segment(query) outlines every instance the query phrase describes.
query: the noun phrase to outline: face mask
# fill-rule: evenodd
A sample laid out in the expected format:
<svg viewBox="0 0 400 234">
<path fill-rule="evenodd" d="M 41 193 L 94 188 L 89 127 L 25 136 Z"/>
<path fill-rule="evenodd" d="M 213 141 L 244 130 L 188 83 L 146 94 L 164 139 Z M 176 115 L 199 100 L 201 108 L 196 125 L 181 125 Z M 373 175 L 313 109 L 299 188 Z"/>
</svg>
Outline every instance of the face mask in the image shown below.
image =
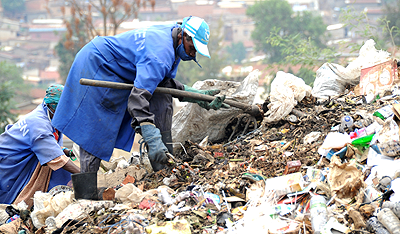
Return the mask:
<svg viewBox="0 0 400 234">
<path fill-rule="evenodd" d="M 177 53 L 178 57 L 179 57 L 184 61 L 196 60 L 196 58 L 188 55 L 185 50 L 183 43 L 183 40 L 182 42 L 177 48 Z"/>
</svg>

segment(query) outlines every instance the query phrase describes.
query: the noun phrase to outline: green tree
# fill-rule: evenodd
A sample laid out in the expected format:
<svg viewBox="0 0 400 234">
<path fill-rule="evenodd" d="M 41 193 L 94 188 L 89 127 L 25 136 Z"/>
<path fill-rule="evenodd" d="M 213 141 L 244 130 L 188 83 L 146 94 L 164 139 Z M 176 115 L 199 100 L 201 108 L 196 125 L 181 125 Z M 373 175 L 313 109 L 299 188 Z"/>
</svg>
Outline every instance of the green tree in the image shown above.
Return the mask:
<svg viewBox="0 0 400 234">
<path fill-rule="evenodd" d="M 284 36 L 295 35 L 299 35 L 298 39 L 306 39 L 310 38 L 310 42 L 320 47 L 324 46 L 323 39 L 326 29 L 326 25 L 324 24 L 321 16 L 315 16 L 310 12 L 304 12 L 294 13 L 287 1 L 277 0 L 264 0 L 266 1 L 261 1 L 248 8 L 246 14 L 254 20 L 255 24 L 255 28 L 252 33 L 252 38 L 255 43 L 257 51 L 261 51 L 268 55 L 268 62 L 276 62 L 284 60 L 284 56 L 280 47 L 273 46 L 266 40 L 270 35 L 271 32 L 274 27 L 280 29 L 279 35 Z"/>
<path fill-rule="evenodd" d="M 11 14 L 13 16 L 17 13 L 21 13 L 21 12 L 25 11 L 25 1 L 23 0 L 1 0 L 1 3 L 5 13 L 7 14 Z"/>
<path fill-rule="evenodd" d="M 221 73 L 222 67 L 226 65 L 224 62 L 226 59 L 222 54 L 222 49 L 221 43 L 223 40 L 222 28 L 223 24 L 222 20 L 220 20 L 217 28 L 211 30 L 210 38 L 208 46 L 209 52 L 210 50 L 211 59 L 207 58 L 203 56 L 198 53 L 196 57 L 198 61 L 202 68 L 199 67 L 195 62 L 183 61 L 180 62 L 177 74 L 175 78 L 184 84 L 189 85 L 193 85 L 196 81 L 210 79 L 226 79 Z"/>
<path fill-rule="evenodd" d="M 5 61 L 1 61 L 0 64 L 0 133 L 4 132 L 5 126 L 11 122 L 14 122 L 16 118 L 16 114 L 12 114 L 10 110 L 14 108 L 15 106 L 13 99 L 18 91 L 18 87 L 21 87 L 21 84 L 23 84 L 22 73 L 21 69 L 10 63 Z"/>
<path fill-rule="evenodd" d="M 232 43 L 230 46 L 226 47 L 226 51 L 228 52 L 229 56 L 229 61 L 231 61 L 237 64 L 241 64 L 241 61 L 246 58 L 246 50 L 243 43 L 242 42 L 238 42 L 236 43 Z"/>
</svg>

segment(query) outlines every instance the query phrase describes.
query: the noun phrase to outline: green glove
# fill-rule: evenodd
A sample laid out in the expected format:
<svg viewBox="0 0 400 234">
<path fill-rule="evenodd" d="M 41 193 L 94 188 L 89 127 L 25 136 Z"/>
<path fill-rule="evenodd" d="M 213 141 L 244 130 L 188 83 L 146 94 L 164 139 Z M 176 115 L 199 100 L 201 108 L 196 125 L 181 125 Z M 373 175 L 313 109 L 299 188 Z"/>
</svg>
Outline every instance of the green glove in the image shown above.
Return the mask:
<svg viewBox="0 0 400 234">
<path fill-rule="evenodd" d="M 208 110 L 212 109 L 217 110 L 221 108 L 229 108 L 230 106 L 222 102 L 225 100 L 225 95 L 221 96 L 219 96 L 215 98 L 212 102 L 205 101 L 189 98 L 184 97 L 181 101 L 186 102 L 196 103 L 203 108 Z M 198 90 L 194 88 L 184 85 L 185 91 L 201 94 L 203 94 L 213 96 L 221 92 L 219 89 L 207 90 Z"/>
</svg>

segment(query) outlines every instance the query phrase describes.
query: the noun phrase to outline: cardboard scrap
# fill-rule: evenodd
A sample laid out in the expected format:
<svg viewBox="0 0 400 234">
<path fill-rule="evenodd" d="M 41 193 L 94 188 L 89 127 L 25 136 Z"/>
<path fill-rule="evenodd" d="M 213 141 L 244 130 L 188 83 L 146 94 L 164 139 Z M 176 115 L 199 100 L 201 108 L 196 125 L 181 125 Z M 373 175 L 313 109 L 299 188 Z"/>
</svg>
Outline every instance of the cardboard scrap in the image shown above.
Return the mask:
<svg viewBox="0 0 400 234">
<path fill-rule="evenodd" d="M 338 198 L 342 199 L 347 198 L 351 198 L 355 197 L 360 189 L 364 187 L 364 183 L 362 173 L 357 167 L 354 162 L 345 163 L 341 163 L 341 159 L 335 155 L 331 157 L 330 170 L 328 176 L 328 181 L 330 185 L 332 196 L 336 194 Z"/>
</svg>

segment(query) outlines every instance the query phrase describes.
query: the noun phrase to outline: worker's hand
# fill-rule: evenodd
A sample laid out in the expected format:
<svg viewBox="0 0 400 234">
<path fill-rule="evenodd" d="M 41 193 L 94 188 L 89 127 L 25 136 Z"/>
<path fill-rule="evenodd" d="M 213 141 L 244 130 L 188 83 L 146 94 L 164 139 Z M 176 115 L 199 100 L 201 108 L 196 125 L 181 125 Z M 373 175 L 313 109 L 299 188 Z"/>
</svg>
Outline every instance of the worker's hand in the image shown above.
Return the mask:
<svg viewBox="0 0 400 234">
<path fill-rule="evenodd" d="M 156 128 L 154 124 L 147 122 L 140 124 L 140 129 L 143 140 L 147 143 L 148 147 L 148 155 L 151 162 L 157 162 L 162 164 L 166 164 L 168 163 L 168 159 L 166 155 L 168 151 L 168 150 L 162 141 L 160 130 Z"/>
<path fill-rule="evenodd" d="M 214 99 L 211 103 L 207 101 L 198 100 L 190 98 L 183 98 L 182 100 L 183 102 L 187 102 L 196 103 L 203 108 L 208 110 L 211 109 L 217 110 L 221 108 L 229 108 L 230 106 L 222 102 L 225 100 L 225 95 L 222 96 L 219 96 Z M 198 90 L 194 88 L 184 85 L 185 89 L 185 91 L 202 94 L 213 96 L 220 93 L 220 89 L 206 90 Z"/>
</svg>

